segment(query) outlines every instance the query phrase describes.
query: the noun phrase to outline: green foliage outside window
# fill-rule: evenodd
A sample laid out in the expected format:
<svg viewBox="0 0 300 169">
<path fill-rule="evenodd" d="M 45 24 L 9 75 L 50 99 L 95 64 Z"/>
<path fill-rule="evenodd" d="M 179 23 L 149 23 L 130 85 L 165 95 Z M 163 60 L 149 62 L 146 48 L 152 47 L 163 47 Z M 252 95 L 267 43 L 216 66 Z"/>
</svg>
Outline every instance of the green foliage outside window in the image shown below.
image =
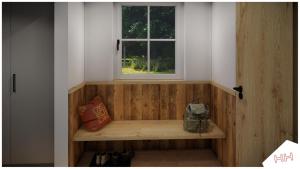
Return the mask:
<svg viewBox="0 0 300 169">
<path fill-rule="evenodd" d="M 126 39 L 147 39 L 148 37 L 147 23 L 148 23 L 148 6 L 122 6 L 122 38 L 125 39 L 122 43 L 122 73 L 125 74 L 144 73 L 165 74 L 171 74 L 175 73 L 175 41 L 151 41 L 151 39 L 175 39 L 175 6 L 150 6 L 150 33 L 150 50 L 148 47 L 148 41 L 126 41 Z M 148 55 L 148 49 L 150 53 L 150 59 L 148 60 L 147 53 Z M 148 69 L 148 61 L 149 63 L 150 67 Z"/>
</svg>

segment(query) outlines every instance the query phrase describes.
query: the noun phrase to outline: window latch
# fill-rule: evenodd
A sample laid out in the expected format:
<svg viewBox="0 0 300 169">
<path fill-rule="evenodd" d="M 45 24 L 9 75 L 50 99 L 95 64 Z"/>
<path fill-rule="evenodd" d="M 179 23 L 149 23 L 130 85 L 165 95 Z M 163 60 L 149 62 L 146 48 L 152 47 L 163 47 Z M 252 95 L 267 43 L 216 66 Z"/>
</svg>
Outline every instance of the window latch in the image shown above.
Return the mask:
<svg viewBox="0 0 300 169">
<path fill-rule="evenodd" d="M 119 51 L 120 40 L 118 38 L 117 43 L 117 51 Z"/>
</svg>

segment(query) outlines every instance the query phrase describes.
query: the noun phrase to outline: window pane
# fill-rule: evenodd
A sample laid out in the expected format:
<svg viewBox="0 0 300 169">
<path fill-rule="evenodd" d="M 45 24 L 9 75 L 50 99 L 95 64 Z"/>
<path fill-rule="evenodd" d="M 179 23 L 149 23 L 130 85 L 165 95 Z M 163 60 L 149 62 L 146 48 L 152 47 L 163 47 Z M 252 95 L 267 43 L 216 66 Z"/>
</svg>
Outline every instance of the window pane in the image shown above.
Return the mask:
<svg viewBox="0 0 300 169">
<path fill-rule="evenodd" d="M 134 42 L 130 41 L 124 42 L 123 40 L 122 47 L 122 73 L 125 74 L 148 73 L 147 72 L 147 42 Z"/>
<path fill-rule="evenodd" d="M 175 7 L 173 6 L 160 6 L 158 7 L 150 7 L 150 37 L 154 39 L 175 39 Z"/>
<path fill-rule="evenodd" d="M 175 42 L 173 41 L 152 41 L 150 44 L 150 71 L 153 73 L 170 74 L 174 74 L 175 72 Z"/>
<path fill-rule="evenodd" d="M 145 6 L 122 6 L 122 38 L 147 38 L 147 7 Z"/>
</svg>

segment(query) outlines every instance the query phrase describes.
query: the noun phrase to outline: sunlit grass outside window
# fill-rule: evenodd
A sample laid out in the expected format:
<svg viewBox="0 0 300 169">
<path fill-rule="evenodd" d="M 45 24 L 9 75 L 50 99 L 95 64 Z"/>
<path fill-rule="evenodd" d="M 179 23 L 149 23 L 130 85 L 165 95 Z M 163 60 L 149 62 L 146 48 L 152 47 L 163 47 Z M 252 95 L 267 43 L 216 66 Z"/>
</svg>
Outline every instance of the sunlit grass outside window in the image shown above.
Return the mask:
<svg viewBox="0 0 300 169">
<path fill-rule="evenodd" d="M 163 60 L 160 64 L 160 62 L 156 60 L 152 60 L 153 63 L 150 65 L 151 71 L 148 71 L 147 68 L 147 63 L 145 60 L 139 59 L 144 57 L 131 56 L 130 57 L 126 59 L 122 59 L 122 73 L 125 74 L 165 74 L 173 74 L 175 73 L 174 69 L 167 69 L 161 70 L 160 66 L 169 66 L 164 63 L 169 63 L 167 62 L 163 62 Z"/>
<path fill-rule="evenodd" d="M 121 74 L 175 74 L 175 6 L 122 6 L 122 42 Z"/>
</svg>

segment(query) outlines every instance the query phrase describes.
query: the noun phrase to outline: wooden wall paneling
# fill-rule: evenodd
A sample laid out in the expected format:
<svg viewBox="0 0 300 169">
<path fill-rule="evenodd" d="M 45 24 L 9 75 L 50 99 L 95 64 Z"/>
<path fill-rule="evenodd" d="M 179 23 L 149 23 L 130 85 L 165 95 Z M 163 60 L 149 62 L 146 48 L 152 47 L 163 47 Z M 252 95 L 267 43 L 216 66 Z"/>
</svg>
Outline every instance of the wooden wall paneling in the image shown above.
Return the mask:
<svg viewBox="0 0 300 169">
<path fill-rule="evenodd" d="M 186 89 L 184 84 L 177 84 L 176 87 L 176 119 L 181 120 L 179 119 L 183 119 L 184 111 L 185 113 L 186 103 Z"/>
<path fill-rule="evenodd" d="M 73 136 L 80 127 L 81 124 L 79 115 L 78 111 L 78 107 L 82 105 L 84 105 L 85 101 L 85 91 L 83 85 L 82 87 L 72 91 L 73 92 L 68 94 L 68 124 L 69 128 L 68 133 L 69 133 L 68 138 L 68 148 L 69 160 L 68 162 L 69 166 L 75 166 L 81 155 L 84 150 L 84 143 L 76 142 L 72 142 Z"/>
<path fill-rule="evenodd" d="M 113 100 L 114 104 L 114 120 L 123 120 L 125 119 L 124 114 L 124 109 L 126 106 L 126 104 L 124 104 L 124 85 L 117 84 L 115 85 L 114 86 Z"/>
<path fill-rule="evenodd" d="M 152 117 L 153 113 L 151 109 L 152 97 L 151 98 L 152 91 L 150 91 L 150 85 L 144 84 L 146 85 L 142 85 L 142 90 L 143 94 L 142 99 L 143 105 L 143 109 L 141 113 L 142 113 L 142 119 L 144 120 L 148 120 L 154 118 Z"/>
<path fill-rule="evenodd" d="M 229 107 L 228 114 L 226 117 L 229 117 L 227 122 L 228 125 L 227 128 L 228 129 L 226 133 L 227 138 L 226 140 L 227 144 L 224 146 L 227 146 L 227 150 L 224 152 L 228 153 L 226 155 L 228 159 L 226 166 L 236 166 L 236 96 L 228 94 L 229 99 L 228 106 Z"/>
<path fill-rule="evenodd" d="M 228 94 L 221 91 L 219 92 L 222 92 L 222 96 L 221 101 L 222 99 L 222 104 L 226 106 L 222 106 L 221 111 L 223 112 L 223 116 L 222 114 L 220 122 L 220 127 L 222 130 L 226 130 L 225 132 L 227 135 L 229 130 L 231 130 L 227 127 L 229 127 L 228 121 L 229 117 L 230 119 L 228 110 L 230 109 L 229 103 L 229 99 L 230 99 Z M 222 164 L 225 165 L 228 163 L 228 155 L 227 157 L 228 150 L 228 146 L 225 146 L 228 144 L 229 140 L 230 139 L 219 139 L 220 142 L 221 140 L 222 154 Z"/>
<path fill-rule="evenodd" d="M 236 135 L 235 137 L 236 131 L 235 126 L 236 108 L 235 104 L 236 100 L 236 96 L 231 94 L 233 93 L 232 92 L 228 93 L 227 90 L 223 90 L 223 89 L 216 86 L 212 86 L 211 88 L 212 104 L 212 110 L 211 117 L 214 122 L 224 131 L 226 135 L 226 139 L 222 139 L 212 140 L 212 147 L 213 151 L 215 151 L 218 156 L 219 160 L 221 161 L 224 166 L 235 166 L 236 164 L 236 158 L 235 160 L 236 152 Z"/>
<path fill-rule="evenodd" d="M 160 113 L 159 119 L 162 120 L 166 120 L 170 118 L 169 105 L 170 107 L 169 100 L 169 92 L 170 92 L 169 88 L 169 84 L 160 84 L 160 105 L 160 110 L 159 115 Z M 163 150 L 168 149 L 170 145 L 169 146 L 170 141 L 168 140 L 162 140 L 158 142 L 160 146 L 159 148 Z"/>
<path fill-rule="evenodd" d="M 211 105 L 210 101 L 210 84 L 202 83 L 195 83 L 171 83 L 155 84 L 141 83 L 135 84 L 129 83 L 121 84 L 123 83 L 86 84 L 86 101 L 90 100 L 97 94 L 101 96 L 107 106 L 109 111 L 112 115 L 113 120 L 148 120 L 171 119 L 183 119 L 183 114 L 188 103 L 198 98 L 199 99 L 206 104 Z M 210 146 L 210 140 L 165 140 L 161 141 L 135 141 L 101 142 L 95 143 L 87 142 L 86 145 L 87 149 L 91 149 L 95 148 L 94 143 L 99 150 L 106 150 L 110 149 L 117 150 L 134 148 L 138 150 L 155 148 L 156 149 L 175 149 L 182 148 L 180 149 L 206 148 Z M 108 103 L 113 102 L 115 103 Z"/>
<path fill-rule="evenodd" d="M 218 125 L 216 122 L 216 115 L 217 109 L 216 111 L 217 107 L 216 109 L 217 105 L 215 103 L 216 94 L 217 94 L 215 90 L 216 88 L 213 86 L 211 86 L 211 102 L 212 106 L 211 104 L 210 114 L 210 118 Z M 215 140 L 210 141 L 212 142 L 211 147 L 212 149 L 216 154 L 217 150 L 217 140 L 213 139 Z"/>
<path fill-rule="evenodd" d="M 169 119 L 169 95 L 168 84 L 161 84 L 160 87 L 160 120 L 165 120 Z"/>
<path fill-rule="evenodd" d="M 106 105 L 114 120 L 138 120 L 145 119 L 143 120 L 176 119 L 182 119 L 187 104 L 193 101 L 199 101 L 209 105 L 211 108 L 210 91 L 210 84 L 105 84 L 101 85 L 86 85 L 86 101 L 91 100 L 94 96 L 98 95 L 102 97 L 103 101 Z"/>
<path fill-rule="evenodd" d="M 136 84 L 138 85 L 131 85 L 131 100 L 130 105 L 126 105 L 129 106 L 131 106 L 131 120 L 142 120 L 143 106 L 143 98 L 142 100 L 143 94 L 142 85 L 140 84 Z"/>
<path fill-rule="evenodd" d="M 87 85 L 84 87 L 85 91 L 85 102 L 88 103 L 91 99 L 97 95 L 97 86 L 95 85 L 88 85 L 87 87 Z"/>
<path fill-rule="evenodd" d="M 171 84 L 168 86 L 169 94 L 169 101 L 168 105 L 169 111 L 168 109 L 169 114 L 169 118 L 168 119 L 172 120 L 176 120 L 176 116 L 177 118 L 176 113 L 177 115 L 176 110 L 176 103 L 177 105 L 176 98 L 176 93 L 177 95 L 176 88 L 176 84 Z"/>
<path fill-rule="evenodd" d="M 130 104 L 131 104 L 131 84 L 127 84 L 125 85 L 124 86 L 124 120 L 131 120 L 131 112 L 132 112 Z"/>
<path fill-rule="evenodd" d="M 216 104 L 215 111 L 216 109 L 216 119 L 215 123 L 220 127 L 222 128 L 220 129 L 223 129 L 223 125 L 222 120 L 225 113 L 223 110 L 223 104 L 224 106 L 223 102 L 224 103 L 222 98 L 223 94 L 223 92 L 217 88 L 215 91 L 216 93 L 216 98 L 214 100 L 214 104 Z M 217 150 L 218 158 L 222 160 L 223 162 L 223 145 L 222 147 L 223 140 L 216 140 L 217 142 Z"/>
<path fill-rule="evenodd" d="M 174 119 L 182 119 L 187 104 L 196 99 L 199 99 L 206 104 L 210 105 L 211 117 L 216 123 L 226 134 L 226 140 L 216 140 L 217 144 L 211 143 L 211 140 L 160 140 L 155 141 L 151 140 L 139 141 L 118 141 L 96 142 L 76 143 L 69 140 L 69 166 L 75 165 L 83 149 L 93 151 L 97 150 L 102 151 L 106 151 L 110 150 L 117 151 L 122 151 L 125 149 L 146 150 L 155 149 L 195 149 L 212 147 L 217 153 L 219 158 L 225 166 L 235 166 L 235 119 L 234 120 L 235 112 L 235 96 L 227 93 L 223 90 L 208 84 L 185 84 L 181 83 L 179 84 L 110 84 L 88 85 L 81 89 L 69 95 L 69 127 L 73 129 L 69 131 L 69 138 L 71 138 L 73 132 L 77 130 L 80 124 L 79 118 L 77 110 L 79 106 L 92 99 L 97 94 L 101 96 L 109 111 L 112 116 L 113 120 L 128 120 L 141 119 L 145 120 Z"/>
<path fill-rule="evenodd" d="M 160 93 L 159 95 L 160 91 L 160 86 L 156 84 L 149 85 L 150 87 L 151 99 L 150 103 L 151 103 L 150 107 L 152 116 L 151 120 L 158 119 L 160 119 Z"/>
<path fill-rule="evenodd" d="M 186 91 L 185 84 L 176 84 L 176 94 L 175 98 L 176 102 L 175 106 L 176 110 L 176 117 L 175 119 L 181 120 L 183 119 L 183 115 L 185 111 L 186 105 Z M 176 149 L 182 149 L 186 148 L 186 141 L 184 140 L 175 140 L 175 145 Z"/>
<path fill-rule="evenodd" d="M 186 105 L 194 101 L 194 97 L 193 92 L 194 92 L 193 88 L 193 84 L 187 84 L 185 85 L 186 89 L 186 95 L 185 93 L 186 99 Z"/>
<path fill-rule="evenodd" d="M 143 95 L 142 94 L 143 104 L 142 119 L 145 120 L 149 120 L 158 119 L 160 118 L 159 114 L 160 110 L 160 94 L 159 96 L 160 90 L 159 85 L 155 84 L 143 84 L 142 89 L 143 87 L 142 91 Z"/>
</svg>

